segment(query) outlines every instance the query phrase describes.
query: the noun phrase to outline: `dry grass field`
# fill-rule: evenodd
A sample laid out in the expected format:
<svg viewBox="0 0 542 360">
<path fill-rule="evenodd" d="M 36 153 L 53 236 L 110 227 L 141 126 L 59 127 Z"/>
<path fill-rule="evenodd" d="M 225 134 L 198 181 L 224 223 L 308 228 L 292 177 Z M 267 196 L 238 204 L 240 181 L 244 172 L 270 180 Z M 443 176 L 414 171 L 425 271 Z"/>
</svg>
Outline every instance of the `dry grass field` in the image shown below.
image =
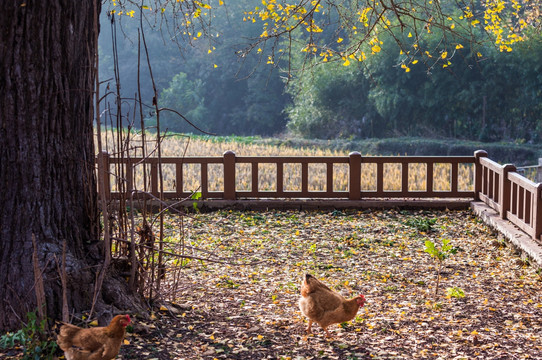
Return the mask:
<svg viewBox="0 0 542 360">
<path fill-rule="evenodd" d="M 164 138 L 159 149 L 162 157 L 205 156 L 219 157 L 229 150 L 233 151 L 237 156 L 269 156 L 273 157 L 284 156 L 348 156 L 348 152 L 343 152 L 313 147 L 305 147 L 297 148 L 248 142 L 240 138 L 229 138 L 216 140 L 212 138 L 195 138 L 184 136 L 172 136 Z M 147 141 L 144 153 L 141 138 L 134 136 L 126 147 L 130 151 L 121 151 L 113 144 L 118 143 L 118 133 L 104 133 L 104 149 L 112 155 L 122 154 L 125 158 L 129 152 L 130 157 L 140 157 L 144 155 L 156 157 L 158 153 L 155 141 Z M 409 191 L 427 191 L 427 164 L 409 164 Z M 201 183 L 201 169 L 199 164 L 183 164 L 183 174 L 184 174 L 182 187 L 184 191 L 198 191 Z M 276 191 L 276 166 L 272 164 L 259 164 L 258 191 Z M 287 163 L 284 168 L 284 191 L 301 191 L 301 164 Z M 384 164 L 384 191 L 401 191 L 401 164 Z M 449 191 L 451 186 L 451 164 L 434 164 L 434 191 Z M 309 164 L 309 191 L 324 191 L 326 184 L 326 164 Z M 347 191 L 348 183 L 348 164 L 333 164 L 333 191 Z M 368 163 L 362 164 L 361 191 L 376 191 L 376 164 Z M 252 189 L 251 170 L 250 164 L 236 164 L 237 181 L 236 188 L 239 192 Z M 223 191 L 223 164 L 210 164 L 208 169 L 209 183 L 209 191 Z M 473 164 L 460 164 L 459 169 L 460 180 L 459 191 L 473 190 Z M 138 190 L 150 189 L 150 166 L 136 165 L 135 170 L 135 185 Z M 174 191 L 177 185 L 175 165 L 164 163 L 162 169 L 164 191 Z M 112 165 L 111 169 L 112 175 L 111 182 L 114 191 L 116 182 L 125 170 Z M 143 171 L 147 171 L 146 178 Z"/>
</svg>

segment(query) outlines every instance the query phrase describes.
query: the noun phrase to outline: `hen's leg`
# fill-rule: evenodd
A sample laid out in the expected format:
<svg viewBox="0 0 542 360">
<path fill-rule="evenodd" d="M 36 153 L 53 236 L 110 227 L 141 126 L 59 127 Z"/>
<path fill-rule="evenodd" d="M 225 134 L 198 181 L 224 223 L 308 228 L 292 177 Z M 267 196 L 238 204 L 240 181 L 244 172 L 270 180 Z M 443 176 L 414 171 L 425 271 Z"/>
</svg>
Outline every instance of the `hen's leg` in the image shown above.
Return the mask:
<svg viewBox="0 0 542 360">
<path fill-rule="evenodd" d="M 86 358 L 82 358 L 80 359 L 91 360 L 96 360 L 109 359 L 108 355 L 106 351 L 106 347 L 107 346 L 103 345 L 101 347 L 90 354 Z"/>
<path fill-rule="evenodd" d="M 331 338 L 332 336 L 328 331 L 326 327 L 323 328 L 325 332 L 327 338 Z"/>
<path fill-rule="evenodd" d="M 313 333 L 311 332 L 311 328 L 313 321 L 310 319 L 309 318 L 308 325 L 306 331 L 309 334 Z"/>
</svg>

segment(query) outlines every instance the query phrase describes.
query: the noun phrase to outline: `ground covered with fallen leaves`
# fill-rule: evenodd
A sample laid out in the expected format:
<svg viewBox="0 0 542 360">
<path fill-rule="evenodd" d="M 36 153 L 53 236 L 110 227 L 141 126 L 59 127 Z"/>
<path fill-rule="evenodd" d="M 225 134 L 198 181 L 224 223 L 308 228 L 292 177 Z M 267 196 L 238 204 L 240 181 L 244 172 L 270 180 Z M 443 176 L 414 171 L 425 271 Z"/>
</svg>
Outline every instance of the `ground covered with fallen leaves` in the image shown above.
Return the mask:
<svg viewBox="0 0 542 360">
<path fill-rule="evenodd" d="M 526 261 L 469 211 L 368 211 L 302 212 L 240 212 L 224 211 L 198 215 L 184 219 L 185 243 L 194 255 L 222 259 L 224 263 L 191 260 L 172 280 L 179 289 L 177 301 L 156 310 L 152 320 L 137 319 L 118 358 L 127 359 L 414 359 L 542 359 L 542 273 Z M 306 322 L 297 306 L 300 283 L 305 272 L 312 274 L 346 297 L 365 294 L 367 303 L 352 322 L 329 327 L 333 338 L 326 339 L 321 328 L 314 326 L 312 336 L 305 333 Z M 424 250 L 427 239 L 439 247 L 446 238 L 458 251 L 443 261 L 439 294 L 435 295 L 438 263 Z"/>
</svg>

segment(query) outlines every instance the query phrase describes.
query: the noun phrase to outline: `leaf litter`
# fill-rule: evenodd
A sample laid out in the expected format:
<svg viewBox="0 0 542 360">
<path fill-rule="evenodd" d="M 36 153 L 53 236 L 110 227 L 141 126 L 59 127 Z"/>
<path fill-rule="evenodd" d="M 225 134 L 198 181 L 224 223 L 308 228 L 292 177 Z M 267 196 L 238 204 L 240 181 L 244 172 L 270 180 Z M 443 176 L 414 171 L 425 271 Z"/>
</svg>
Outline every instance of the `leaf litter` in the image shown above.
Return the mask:
<svg viewBox="0 0 542 360">
<path fill-rule="evenodd" d="M 119 358 L 190 359 L 470 359 L 542 359 L 542 273 L 523 259 L 494 232 L 469 211 L 366 211 L 303 212 L 290 211 L 258 212 L 223 211 L 196 215 L 188 219 L 185 238 L 191 244 L 248 265 L 220 264 L 202 261 L 190 261 L 181 272 L 176 300 L 154 313 L 154 320 L 141 322 L 128 337 L 129 344 L 122 347 Z M 327 340 L 318 325 L 309 337 L 305 332 L 306 322 L 297 306 L 300 283 L 305 272 L 312 274 L 346 297 L 364 294 L 368 302 L 352 322 L 329 327 L 333 337 Z M 437 277 L 437 262 L 423 249 L 427 240 L 440 244 L 444 238 L 458 251 L 444 260 L 440 270 L 440 287 L 438 295 L 434 293 Z"/>
<path fill-rule="evenodd" d="M 389 210 L 337 211 L 330 212 L 298 211 L 250 212 L 226 211 L 199 213 L 184 219 L 185 229 L 183 239 L 187 249 L 199 249 L 225 262 L 219 263 L 198 260 L 182 261 L 183 270 L 166 279 L 164 287 L 178 290 L 174 300 L 157 305 L 150 317 L 137 316 L 117 359 L 472 359 L 542 359 L 542 271 L 531 265 L 503 241 L 500 236 L 469 211 L 407 211 Z M 297 305 L 301 280 L 305 273 L 312 274 L 346 297 L 364 294 L 368 302 L 351 322 L 329 327 L 333 337 L 327 340 L 320 326 L 313 326 L 313 335 L 304 333 L 307 323 Z M 438 247 L 444 240 L 454 249 L 453 256 L 446 257 L 440 265 L 425 249 L 428 240 Z M 168 214 L 165 228 L 170 241 L 181 238 L 175 231 L 178 218 Z M 440 287 L 436 295 L 435 288 L 440 274 Z"/>
</svg>

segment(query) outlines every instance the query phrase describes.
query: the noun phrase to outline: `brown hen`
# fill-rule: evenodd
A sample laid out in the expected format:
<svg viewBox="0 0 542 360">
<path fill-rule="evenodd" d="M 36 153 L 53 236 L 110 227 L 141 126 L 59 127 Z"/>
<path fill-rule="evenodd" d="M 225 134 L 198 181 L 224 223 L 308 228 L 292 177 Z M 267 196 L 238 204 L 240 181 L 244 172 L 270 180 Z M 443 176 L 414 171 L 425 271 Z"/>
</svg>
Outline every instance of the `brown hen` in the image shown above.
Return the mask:
<svg viewBox="0 0 542 360">
<path fill-rule="evenodd" d="M 98 327 L 85 329 L 69 324 L 65 324 L 61 327 L 57 340 L 58 345 L 63 350 L 67 360 L 107 360 L 114 359 L 117 355 L 124 338 L 126 326 L 131 322 L 129 315 L 116 315 L 107 327 Z"/>
<path fill-rule="evenodd" d="M 301 287 L 301 297 L 299 300 L 299 307 L 302 313 L 309 318 L 307 331 L 310 335 L 312 323 L 315 322 L 323 328 L 327 337 L 331 336 L 327 329 L 329 325 L 346 322 L 352 320 L 358 311 L 365 303 L 365 299 L 363 294 L 351 299 L 346 299 L 340 294 L 332 290 L 313 276 L 307 273 Z"/>
</svg>

